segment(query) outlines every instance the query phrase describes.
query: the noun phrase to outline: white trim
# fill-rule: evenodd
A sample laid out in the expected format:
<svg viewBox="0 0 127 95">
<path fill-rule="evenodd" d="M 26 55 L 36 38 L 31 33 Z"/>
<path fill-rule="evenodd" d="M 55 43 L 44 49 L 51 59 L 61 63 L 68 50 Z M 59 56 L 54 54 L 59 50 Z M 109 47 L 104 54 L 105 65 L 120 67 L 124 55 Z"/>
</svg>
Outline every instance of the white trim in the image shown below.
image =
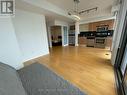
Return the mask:
<svg viewBox="0 0 127 95">
<path fill-rule="evenodd" d="M 52 48 L 52 44 L 51 31 L 51 26 L 46 27 L 49 28 L 47 30 L 48 42 L 49 47 Z"/>
<path fill-rule="evenodd" d="M 64 46 L 64 47 L 69 45 L 67 44 L 65 45 Z"/>
<path fill-rule="evenodd" d="M 37 58 L 45 55 L 48 55 L 50 53 L 46 54 L 42 54 L 31 58 L 24 60 L 23 59 L 23 63 L 29 61 Z"/>
<path fill-rule="evenodd" d="M 75 46 L 79 46 L 79 44 L 75 44 Z"/>
</svg>

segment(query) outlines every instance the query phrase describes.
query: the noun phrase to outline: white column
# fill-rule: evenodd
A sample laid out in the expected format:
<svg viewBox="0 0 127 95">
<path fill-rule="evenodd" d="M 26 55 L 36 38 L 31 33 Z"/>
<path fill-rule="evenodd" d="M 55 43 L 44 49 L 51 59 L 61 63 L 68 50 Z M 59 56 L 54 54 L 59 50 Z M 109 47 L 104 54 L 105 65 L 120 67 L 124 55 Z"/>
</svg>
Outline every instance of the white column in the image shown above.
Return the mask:
<svg viewBox="0 0 127 95">
<path fill-rule="evenodd" d="M 63 26 L 61 26 L 61 30 L 62 38 L 62 46 L 64 46 L 64 33 Z"/>
<path fill-rule="evenodd" d="M 51 31 L 51 26 L 48 26 L 47 33 L 48 31 L 48 39 L 49 47 L 52 48 L 52 44 Z"/>
<path fill-rule="evenodd" d="M 75 24 L 75 46 L 78 46 L 78 34 L 80 33 L 79 28 L 79 24 L 78 20 Z"/>
</svg>

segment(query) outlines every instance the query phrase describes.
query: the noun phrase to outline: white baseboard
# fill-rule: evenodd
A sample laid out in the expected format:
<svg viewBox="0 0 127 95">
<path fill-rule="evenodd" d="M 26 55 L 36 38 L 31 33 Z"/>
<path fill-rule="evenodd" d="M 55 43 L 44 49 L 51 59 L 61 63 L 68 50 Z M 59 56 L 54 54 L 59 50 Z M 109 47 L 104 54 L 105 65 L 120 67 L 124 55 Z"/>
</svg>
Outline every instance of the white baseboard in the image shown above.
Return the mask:
<svg viewBox="0 0 127 95">
<path fill-rule="evenodd" d="M 79 46 L 79 44 L 75 44 L 75 46 Z"/>
<path fill-rule="evenodd" d="M 26 62 L 37 58 L 42 56 L 47 55 L 50 53 L 48 52 L 49 53 L 38 55 L 39 56 L 35 56 L 31 58 L 24 60 L 22 61 L 25 62 Z"/>
<path fill-rule="evenodd" d="M 64 46 L 68 46 L 68 44 L 66 45 L 62 45 Z"/>
</svg>

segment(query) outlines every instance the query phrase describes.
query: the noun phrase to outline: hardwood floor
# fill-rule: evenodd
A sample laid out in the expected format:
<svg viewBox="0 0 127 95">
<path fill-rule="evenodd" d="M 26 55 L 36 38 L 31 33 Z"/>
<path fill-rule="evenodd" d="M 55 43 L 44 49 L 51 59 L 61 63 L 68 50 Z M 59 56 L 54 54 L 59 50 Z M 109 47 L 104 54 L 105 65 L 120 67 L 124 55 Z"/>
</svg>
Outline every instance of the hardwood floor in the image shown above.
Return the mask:
<svg viewBox="0 0 127 95">
<path fill-rule="evenodd" d="M 69 81 L 78 87 L 89 95 L 116 95 L 115 87 L 115 83 L 114 72 L 113 67 L 110 62 L 110 57 L 111 55 L 109 51 L 105 49 L 90 48 L 84 47 L 78 46 L 80 47 L 69 46 L 71 47 L 63 47 L 65 48 L 59 47 L 52 47 L 54 48 L 50 50 L 50 54 L 45 56 L 43 56 L 25 63 L 25 65 L 27 65 L 37 61 L 42 64 L 46 65 L 47 67 L 51 69 L 56 73 L 61 76 L 65 79 Z"/>
</svg>

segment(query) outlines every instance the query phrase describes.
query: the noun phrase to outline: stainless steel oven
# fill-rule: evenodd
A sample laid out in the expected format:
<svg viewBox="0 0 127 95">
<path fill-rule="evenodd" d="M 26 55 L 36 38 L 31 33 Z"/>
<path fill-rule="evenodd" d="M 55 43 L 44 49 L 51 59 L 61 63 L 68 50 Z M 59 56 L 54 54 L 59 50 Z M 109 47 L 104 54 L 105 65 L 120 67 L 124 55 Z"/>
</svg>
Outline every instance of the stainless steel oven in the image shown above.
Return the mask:
<svg viewBox="0 0 127 95">
<path fill-rule="evenodd" d="M 106 44 L 106 37 L 96 37 L 95 40 L 95 46 L 93 47 L 100 48 L 105 48 Z"/>
</svg>

